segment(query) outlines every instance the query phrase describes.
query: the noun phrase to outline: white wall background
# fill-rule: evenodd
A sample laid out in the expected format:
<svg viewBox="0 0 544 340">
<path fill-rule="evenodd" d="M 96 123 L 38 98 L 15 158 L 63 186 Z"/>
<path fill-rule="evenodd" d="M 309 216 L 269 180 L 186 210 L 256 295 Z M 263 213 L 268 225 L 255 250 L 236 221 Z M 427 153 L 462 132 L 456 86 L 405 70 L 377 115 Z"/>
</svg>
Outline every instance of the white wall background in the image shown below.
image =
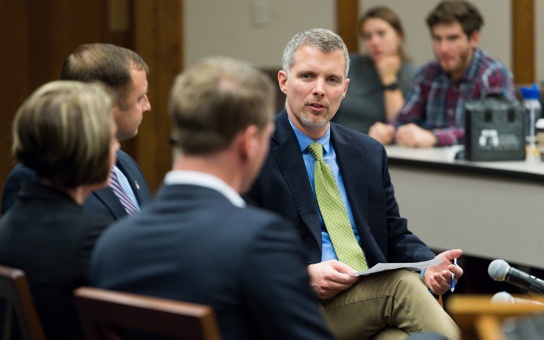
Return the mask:
<svg viewBox="0 0 544 340">
<path fill-rule="evenodd" d="M 248 61 L 257 67 L 278 67 L 281 63 L 281 54 L 285 45 L 292 36 L 301 30 L 313 27 L 322 27 L 334 30 L 336 26 L 335 3 L 330 0 L 185 0 L 184 16 L 185 24 L 185 66 L 190 66 L 202 57 L 216 55 L 230 56 Z M 387 5 L 397 11 L 404 25 L 407 36 L 406 50 L 416 64 L 422 64 L 433 58 L 429 34 L 424 20 L 429 11 L 437 4 L 438 0 L 359 0 L 361 13 L 366 9 L 379 4 Z M 511 46 L 511 17 L 510 0 L 471 0 L 484 14 L 485 23 L 482 32 L 480 46 L 501 61 L 510 68 L 512 63 Z M 544 0 L 536 0 L 537 79 L 544 82 Z M 251 12 L 256 7 L 264 11 Z M 258 19 L 263 19 L 265 23 L 259 23 Z"/>
<path fill-rule="evenodd" d="M 190 66 L 199 59 L 206 56 L 221 55 L 233 57 L 248 61 L 257 67 L 278 67 L 281 63 L 281 56 L 286 43 L 297 33 L 305 29 L 319 27 L 335 30 L 335 2 L 327 0 L 185 0 L 185 66 Z M 252 19 L 259 19 L 252 15 L 252 6 L 263 6 L 265 23 L 258 25 L 254 24 Z"/>
</svg>

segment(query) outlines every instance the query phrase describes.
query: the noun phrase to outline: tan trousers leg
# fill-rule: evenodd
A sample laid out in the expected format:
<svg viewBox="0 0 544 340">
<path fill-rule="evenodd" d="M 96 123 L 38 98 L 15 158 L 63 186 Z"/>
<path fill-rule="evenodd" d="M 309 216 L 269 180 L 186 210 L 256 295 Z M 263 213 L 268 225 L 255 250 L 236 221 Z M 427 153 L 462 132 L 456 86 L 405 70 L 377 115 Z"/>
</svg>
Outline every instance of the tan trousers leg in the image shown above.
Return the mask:
<svg viewBox="0 0 544 340">
<path fill-rule="evenodd" d="M 378 334 L 384 327 L 389 339 L 399 339 L 404 338 L 409 334 L 426 331 L 442 334 L 449 339 L 460 339 L 460 331 L 455 323 L 428 291 L 420 274 L 405 270 L 394 270 L 362 277 L 360 281 L 349 289 L 326 301 L 321 303 L 321 310 L 326 322 L 336 339 L 366 339 L 376 335 L 381 338 Z"/>
</svg>

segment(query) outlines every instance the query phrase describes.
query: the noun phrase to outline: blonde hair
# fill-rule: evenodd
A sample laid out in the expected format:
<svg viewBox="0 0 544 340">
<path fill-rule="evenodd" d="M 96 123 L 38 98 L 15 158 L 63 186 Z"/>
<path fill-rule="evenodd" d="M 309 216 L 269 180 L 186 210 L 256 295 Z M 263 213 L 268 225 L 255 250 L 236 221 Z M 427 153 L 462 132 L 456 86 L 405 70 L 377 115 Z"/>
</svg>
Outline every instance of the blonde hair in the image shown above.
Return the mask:
<svg viewBox="0 0 544 340">
<path fill-rule="evenodd" d="M 73 81 L 55 81 L 43 85 L 30 95 L 18 110 L 13 123 L 13 139 L 12 154 L 23 164 L 36 172 L 38 177 L 49 180 L 52 184 L 66 188 L 73 188 L 83 184 L 93 184 L 103 182 L 107 179 L 110 169 L 111 128 L 113 123 L 112 108 L 112 98 L 104 86 L 97 83 L 85 83 Z"/>
<path fill-rule="evenodd" d="M 188 155 L 199 155 L 212 154 L 226 149 L 237 134 L 250 125 L 256 125 L 261 132 L 272 120 L 274 113 L 275 86 L 267 75 L 255 69 L 245 62 L 225 57 L 213 57 L 204 59 L 186 72 L 179 75 L 176 79 L 170 94 L 169 111 L 174 126 L 173 139 L 174 145 Z"/>
</svg>

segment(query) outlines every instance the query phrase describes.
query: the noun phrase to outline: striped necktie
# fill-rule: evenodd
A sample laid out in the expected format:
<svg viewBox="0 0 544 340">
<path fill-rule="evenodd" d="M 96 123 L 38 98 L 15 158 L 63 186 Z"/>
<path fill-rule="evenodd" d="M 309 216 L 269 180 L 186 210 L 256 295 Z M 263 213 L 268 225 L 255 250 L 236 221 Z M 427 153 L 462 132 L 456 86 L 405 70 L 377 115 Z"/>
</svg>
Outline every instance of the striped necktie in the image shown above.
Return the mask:
<svg viewBox="0 0 544 340">
<path fill-rule="evenodd" d="M 330 168 L 323 159 L 323 146 L 319 143 L 313 141 L 308 148 L 309 152 L 315 157 L 314 181 L 316 194 L 319 207 L 321 213 L 327 230 L 329 234 L 335 251 L 340 261 L 347 264 L 355 270 L 362 271 L 368 269 L 366 259 L 363 252 L 356 239 L 343 201 L 338 188 L 336 181 Z"/>
<path fill-rule="evenodd" d="M 139 211 L 139 210 L 134 204 L 130 197 L 127 194 L 120 184 L 117 176 L 113 167 L 111 168 L 110 175 L 110 181 L 109 185 L 121 203 L 124 207 L 128 215 L 132 215 Z"/>
</svg>

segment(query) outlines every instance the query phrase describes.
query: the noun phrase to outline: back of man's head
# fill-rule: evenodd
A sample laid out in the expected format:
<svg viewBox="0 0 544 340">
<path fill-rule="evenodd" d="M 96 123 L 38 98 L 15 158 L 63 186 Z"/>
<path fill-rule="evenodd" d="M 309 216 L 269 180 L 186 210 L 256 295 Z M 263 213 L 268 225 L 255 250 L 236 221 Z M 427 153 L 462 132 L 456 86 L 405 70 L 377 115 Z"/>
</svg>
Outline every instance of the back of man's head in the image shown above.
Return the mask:
<svg viewBox="0 0 544 340">
<path fill-rule="evenodd" d="M 440 3 L 429 13 L 426 19 L 427 25 L 431 31 L 435 25 L 448 25 L 456 23 L 460 24 L 465 34 L 469 37 L 475 32 L 480 30 L 484 23 L 483 17 L 477 7 L 467 1 L 461 0 L 448 0 Z"/>
<path fill-rule="evenodd" d="M 61 75 L 60 80 L 73 80 L 87 82 L 99 81 L 109 86 L 114 92 L 116 96 L 116 105 L 123 111 L 126 98 L 129 92 L 132 79 L 130 69 L 145 70 L 146 74 L 149 70 L 147 65 L 141 57 L 135 52 L 125 48 L 110 44 L 104 43 L 82 44 L 71 54 L 67 57 L 62 66 Z"/>
<path fill-rule="evenodd" d="M 239 132 L 252 125 L 263 131 L 273 118 L 274 110 L 275 87 L 267 75 L 255 69 L 248 64 L 237 60 L 223 57 L 213 57 L 204 59 L 187 71 L 179 75 L 176 79 L 170 94 L 169 111 L 173 124 L 173 139 L 176 147 L 186 155 L 209 155 L 222 151 L 228 147 Z"/>
</svg>

